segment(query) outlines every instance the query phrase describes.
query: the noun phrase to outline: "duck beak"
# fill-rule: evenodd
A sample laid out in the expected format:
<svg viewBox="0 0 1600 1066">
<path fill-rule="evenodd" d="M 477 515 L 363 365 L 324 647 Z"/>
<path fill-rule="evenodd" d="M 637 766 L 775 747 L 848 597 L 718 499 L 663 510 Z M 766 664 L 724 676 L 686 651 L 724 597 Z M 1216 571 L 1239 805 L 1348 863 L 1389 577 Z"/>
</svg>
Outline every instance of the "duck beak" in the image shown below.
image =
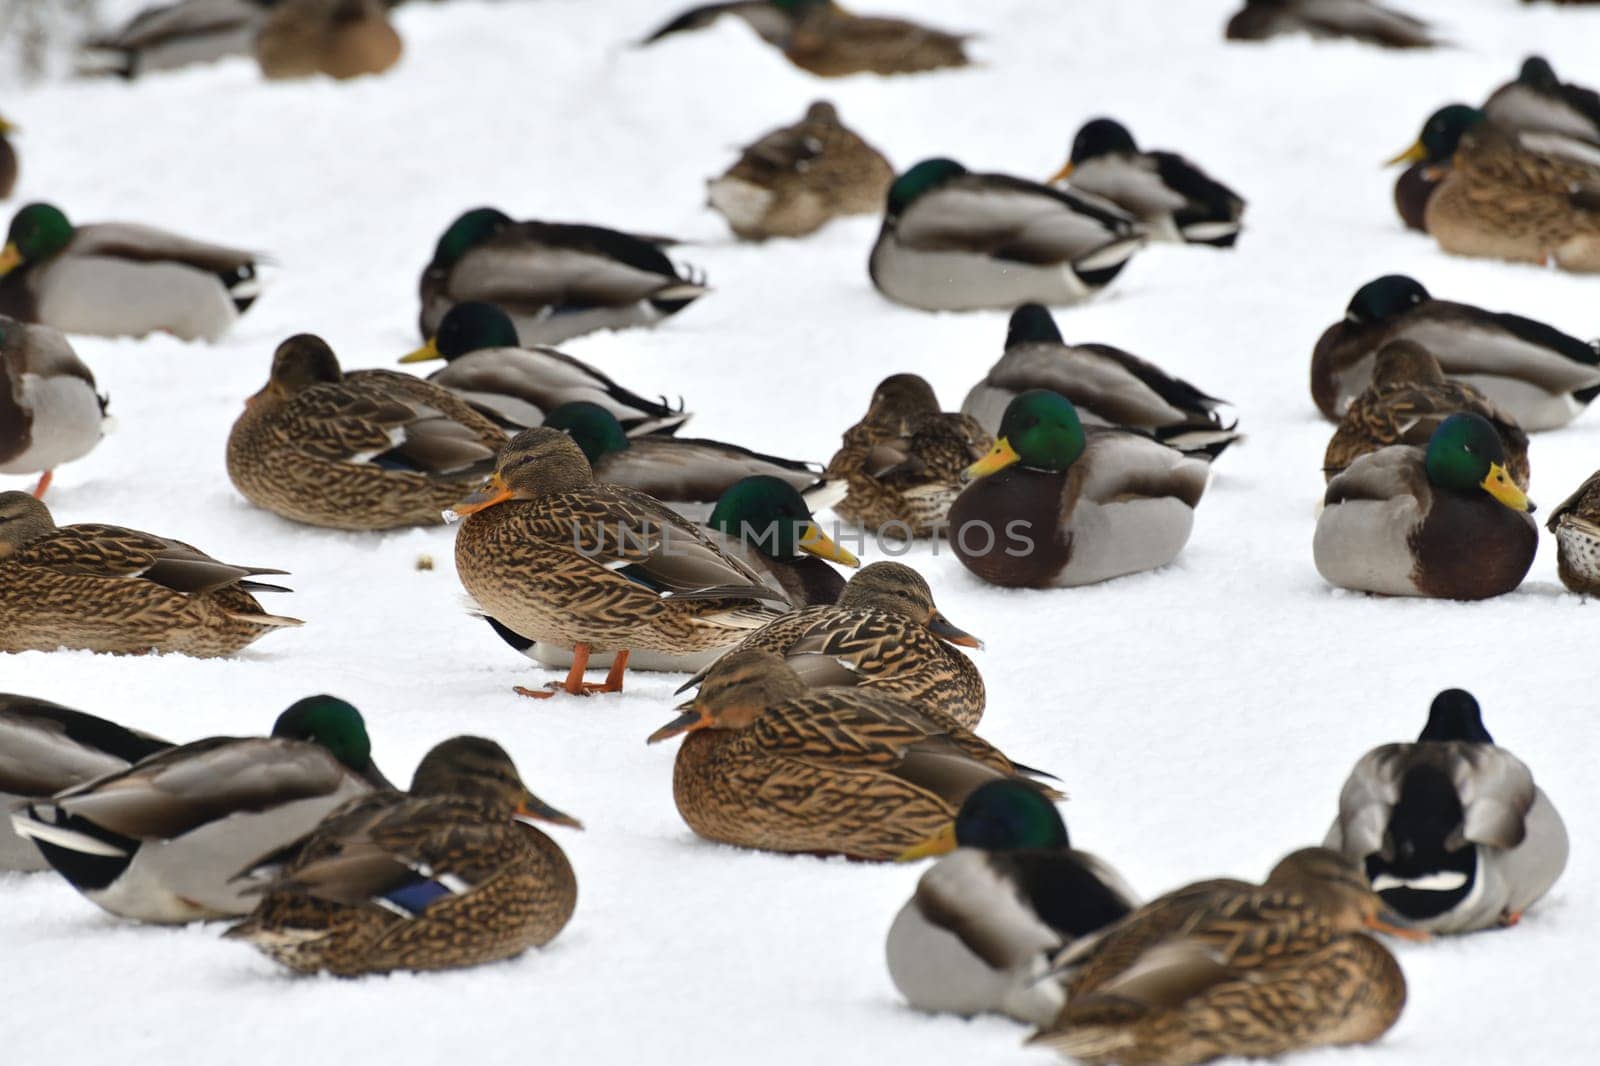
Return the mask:
<svg viewBox="0 0 1600 1066">
<path fill-rule="evenodd" d="M 996 442 L 992 450 L 982 459 L 966 468 L 962 475 L 963 480 L 971 480 L 995 473 L 1019 461 L 1019 456 L 1006 438 L 1000 438 Z"/>
<path fill-rule="evenodd" d="M 0 253 L 0 277 L 5 276 L 21 264 L 23 260 L 20 251 L 14 242 L 8 242 Z"/>
<path fill-rule="evenodd" d="M 1498 501 L 1515 511 L 1532 513 L 1536 506 L 1509 476 L 1503 465 L 1497 463 L 1491 465 L 1489 473 L 1481 483 L 1481 487 Z"/>
<path fill-rule="evenodd" d="M 982 640 L 955 626 L 940 612 L 935 611 L 927 623 L 927 628 L 943 641 L 955 645 L 980 649 L 984 647 Z"/>
<path fill-rule="evenodd" d="M 896 858 L 896 862 L 907 862 L 929 857 L 944 855 L 954 850 L 957 846 L 954 823 L 952 820 L 929 838 L 899 854 Z"/>
<path fill-rule="evenodd" d="M 512 498 L 512 491 L 497 471 L 489 479 L 484 486 L 453 506 L 445 513 L 447 520 L 464 517 L 492 507 Z"/>
<path fill-rule="evenodd" d="M 1427 150 L 1419 139 L 1401 153 L 1385 161 L 1385 166 L 1391 166 L 1403 163 L 1410 164 L 1424 161 L 1427 157 Z"/>
<path fill-rule="evenodd" d="M 530 819 L 568 827 L 580 830 L 584 828 L 580 821 L 545 803 L 530 792 L 525 791 L 522 800 L 515 809 L 515 814 L 520 818 Z"/>
<path fill-rule="evenodd" d="M 1366 917 L 1363 924 L 1370 930 L 1414 942 L 1430 941 L 1431 937 L 1427 932 L 1412 928 L 1404 924 L 1404 920 L 1393 912 L 1386 909 L 1382 912 Z"/>
<path fill-rule="evenodd" d="M 1053 184 L 1068 179 L 1074 173 L 1075 165 L 1069 160 L 1055 173 L 1049 178 L 1046 184 Z"/>
<path fill-rule="evenodd" d="M 801 550 L 817 557 L 849 567 L 857 567 L 861 564 L 858 558 L 831 540 L 814 521 L 806 524 L 802 529 L 798 545 Z"/>
<path fill-rule="evenodd" d="M 402 357 L 399 361 L 400 364 L 410 364 L 424 362 L 444 358 L 437 346 L 437 338 L 430 338 L 426 344 Z"/>
<path fill-rule="evenodd" d="M 683 713 L 652 733 L 647 739 L 647 744 L 653 744 L 666 739 L 710 726 L 712 721 L 710 716 L 697 709 L 694 702 L 681 705 L 678 709 Z"/>
</svg>

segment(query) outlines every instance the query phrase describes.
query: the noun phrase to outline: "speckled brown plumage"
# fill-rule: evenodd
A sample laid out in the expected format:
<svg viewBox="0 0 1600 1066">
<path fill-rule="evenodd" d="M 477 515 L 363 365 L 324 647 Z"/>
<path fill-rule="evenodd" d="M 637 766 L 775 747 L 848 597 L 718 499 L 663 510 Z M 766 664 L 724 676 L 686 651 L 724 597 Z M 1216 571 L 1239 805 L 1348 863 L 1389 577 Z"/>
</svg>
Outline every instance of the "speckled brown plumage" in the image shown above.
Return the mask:
<svg viewBox="0 0 1600 1066">
<path fill-rule="evenodd" d="M 895 18 L 854 15 L 828 0 L 795 5 L 801 7 L 783 47 L 785 56 L 798 67 L 823 77 L 838 77 L 870 72 L 885 75 L 912 73 L 968 65 L 964 37 Z"/>
<path fill-rule="evenodd" d="M 1587 595 L 1600 595 L 1600 471 L 1584 481 L 1576 491 L 1558 506 L 1548 520 L 1547 527 L 1556 537 L 1558 544 L 1558 571 L 1563 584 L 1572 591 Z"/>
<path fill-rule="evenodd" d="M 19 171 L 18 156 L 7 135 L 11 130 L 10 125 L 0 118 L 0 199 L 8 199 L 13 192 Z"/>
<path fill-rule="evenodd" d="M 760 850 L 836 854 L 864 860 L 891 860 L 951 822 L 968 794 L 987 781 L 1019 773 L 1004 754 L 947 718 L 894 698 L 859 688 L 808 689 L 792 669 L 771 652 L 744 650 L 729 654 L 709 673 L 689 711 L 651 736 L 652 742 L 689 731 L 676 757 L 673 789 L 679 812 L 693 831 L 708 839 Z"/>
<path fill-rule="evenodd" d="M 340 529 L 369 530 L 442 523 L 441 513 L 486 477 L 506 436 L 497 426 L 447 390 L 410 375 L 377 369 L 342 373 L 334 354 L 320 338 L 301 333 L 283 342 L 275 354 L 270 382 L 249 400 L 230 433 L 227 448 L 228 473 L 236 488 L 256 505 L 292 520 Z"/>
<path fill-rule="evenodd" d="M 950 624 L 937 609 L 927 583 L 911 568 L 899 563 L 881 562 L 869 565 L 850 578 L 837 605 L 813 606 L 794 611 L 747 635 L 737 648 L 769 651 L 781 656 L 809 687 L 854 686 L 904 700 L 928 712 L 943 715 L 966 729 L 974 729 L 982 717 L 986 695 L 981 675 L 973 661 L 945 641 L 955 639 L 974 647 L 978 641 Z M 709 669 L 690 681 L 686 688 L 704 678 Z"/>
<path fill-rule="evenodd" d="M 813 232 L 836 216 L 879 212 L 895 171 L 881 153 L 842 123 L 833 104 L 820 100 L 811 104 L 801 122 L 771 131 L 744 149 L 738 161 L 719 177 L 708 182 L 708 196 L 712 206 L 723 214 L 740 238 L 797 237 Z"/>
<path fill-rule="evenodd" d="M 530 796 L 500 746 L 479 738 L 461 737 L 437 746 L 420 764 L 410 794 L 380 792 L 351 801 L 326 819 L 247 919 L 226 935 L 251 942 L 270 957 L 298 972 L 328 971 L 339 976 L 471 966 L 508 958 L 551 941 L 568 922 L 576 906 L 577 886 L 573 869 L 559 846 L 541 831 L 514 819 L 519 812 L 576 827 L 578 823 Z"/>
<path fill-rule="evenodd" d="M 503 450 L 493 483 L 459 529 L 454 550 L 461 582 L 486 613 L 527 638 L 563 648 L 585 645 L 597 652 L 640 648 L 679 655 L 732 645 L 749 630 L 777 616 L 781 594 L 762 584 L 760 577 L 715 546 L 705 533 L 651 498 L 631 490 L 595 482 L 583 454 L 565 433 L 543 427 L 521 432 Z"/>
<path fill-rule="evenodd" d="M 56 526 L 46 506 L 23 492 L 0 493 L 0 651 L 51 650 L 64 647 L 114 653 L 178 652 L 203 658 L 231 655 L 276 628 L 301 625 L 299 620 L 266 614 L 251 592 L 286 590 L 249 579 L 285 571 L 231 565 L 217 561 L 185 543 L 130 529 L 100 524 Z"/>
<path fill-rule="evenodd" d="M 280 0 L 271 9 L 255 34 L 254 51 L 264 76 L 270 79 L 304 78 L 321 73 L 339 80 L 386 71 L 398 61 L 404 48 L 400 37 L 388 20 L 386 6 L 379 0 Z"/>
<path fill-rule="evenodd" d="M 827 475 L 846 480 L 848 495 L 833 508 L 839 516 L 883 535 L 900 538 L 936 535 L 945 527 L 949 509 L 963 488 L 962 472 L 993 446 L 993 438 L 970 416 L 942 412 L 931 386 L 916 374 L 896 374 L 884 380 L 875 390 L 866 415 L 844 433 L 842 444 L 828 464 Z"/>
<path fill-rule="evenodd" d="M 1508 473 L 1524 491 L 1529 483 L 1528 438 L 1515 421 L 1470 384 L 1446 379 L 1435 357 L 1427 349 L 1409 340 L 1391 341 L 1377 353 L 1371 385 L 1348 407 L 1326 450 L 1322 470 L 1329 479 L 1349 466 L 1356 458 L 1392 444 L 1426 445 L 1436 427 L 1451 414 L 1465 410 L 1481 415 L 1496 429 L 1506 453 Z"/>
<path fill-rule="evenodd" d="M 1529 150 L 1514 137 L 1484 124 L 1463 134 L 1447 176 L 1427 202 L 1424 224 L 1443 250 L 1456 254 L 1540 263 L 1551 262 L 1570 272 L 1600 272 L 1600 169 L 1555 154 Z"/>
<path fill-rule="evenodd" d="M 1307 849 L 1285 858 L 1261 887 L 1234 881 L 1210 881 L 1188 886 L 1140 908 L 1096 942 L 1070 949 L 1058 966 L 1069 974 L 1066 1005 L 1057 1021 L 1032 1039 L 1081 1061 L 1126 1066 L 1186 1066 L 1230 1055 L 1266 1057 L 1306 1047 L 1371 1042 L 1395 1023 L 1407 997 L 1404 978 L 1392 954 L 1360 930 L 1383 927 L 1380 903 L 1357 866 L 1324 849 Z"/>
</svg>

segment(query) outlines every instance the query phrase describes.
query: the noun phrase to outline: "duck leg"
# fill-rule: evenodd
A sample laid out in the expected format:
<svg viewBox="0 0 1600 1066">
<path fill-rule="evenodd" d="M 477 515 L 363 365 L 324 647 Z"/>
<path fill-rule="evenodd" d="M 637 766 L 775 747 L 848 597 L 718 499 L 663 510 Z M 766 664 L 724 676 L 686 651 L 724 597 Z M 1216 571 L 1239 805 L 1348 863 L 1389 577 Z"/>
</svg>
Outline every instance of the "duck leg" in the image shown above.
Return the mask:
<svg viewBox="0 0 1600 1066">
<path fill-rule="evenodd" d="M 597 693 L 621 692 L 629 652 L 625 649 L 616 653 L 604 683 L 588 683 L 583 680 L 592 648 L 585 643 L 574 646 L 572 666 L 565 682 L 552 682 L 542 689 L 531 689 L 517 685 L 514 690 L 520 695 L 532 698 L 549 698 L 557 692 L 564 692 L 570 695 L 585 696 Z"/>
<path fill-rule="evenodd" d="M 41 476 L 32 493 L 35 499 L 42 499 L 52 482 L 53 478 L 53 470 L 46 470 Z"/>
</svg>

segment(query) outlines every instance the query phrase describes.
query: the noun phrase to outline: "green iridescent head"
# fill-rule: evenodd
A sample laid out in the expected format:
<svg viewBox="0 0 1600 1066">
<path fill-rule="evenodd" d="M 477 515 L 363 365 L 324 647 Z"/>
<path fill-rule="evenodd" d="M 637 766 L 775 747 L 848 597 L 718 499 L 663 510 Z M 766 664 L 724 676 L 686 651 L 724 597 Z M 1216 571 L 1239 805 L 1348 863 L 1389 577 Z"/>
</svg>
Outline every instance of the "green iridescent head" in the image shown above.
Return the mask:
<svg viewBox="0 0 1600 1066">
<path fill-rule="evenodd" d="M 1506 458 L 1502 442 L 1492 425 L 1478 414 L 1460 412 L 1445 419 L 1430 437 L 1426 450 L 1425 467 L 1428 480 L 1436 487 L 1469 494 L 1482 490 L 1512 510 L 1530 513 L 1535 507 L 1506 471 Z"/>
<path fill-rule="evenodd" d="M 318 744 L 329 750 L 342 763 L 357 773 L 365 773 L 371 768 L 371 744 L 362 715 L 353 705 L 330 695 L 323 694 L 304 698 L 294 703 L 278 717 L 271 732 L 274 737 L 301 740 Z"/>
<path fill-rule="evenodd" d="M 890 216 L 898 216 L 918 199 L 949 181 L 968 173 L 962 165 L 946 158 L 932 158 L 918 163 L 899 176 L 890 187 L 887 202 L 887 211 Z"/>
<path fill-rule="evenodd" d="M 446 230 L 438 241 L 433 259 L 434 264 L 444 267 L 452 266 L 473 248 L 487 240 L 504 227 L 512 224 L 512 220 L 497 208 L 481 207 L 464 212 Z"/>
<path fill-rule="evenodd" d="M 744 478 L 729 487 L 718 500 L 706 523 L 735 541 L 774 560 L 793 561 L 807 554 L 853 567 L 860 564 L 857 559 L 826 536 L 815 522 L 804 500 L 792 485 L 776 476 L 759 475 Z"/>
<path fill-rule="evenodd" d="M 989 475 L 1017 463 L 1033 469 L 1056 472 L 1065 471 L 1082 455 L 1086 445 L 1085 433 L 1075 407 L 1068 399 L 1050 390 L 1034 389 L 1020 394 L 1010 402 L 1001 421 L 994 448 L 989 454 L 967 469 L 966 476 L 972 478 Z"/>
<path fill-rule="evenodd" d="M 1420 163 L 1442 164 L 1449 162 L 1455 154 L 1463 135 L 1486 121 L 1486 117 L 1480 109 L 1457 103 L 1445 106 L 1432 114 L 1426 122 L 1417 141 L 1404 152 L 1390 160 L 1390 163 Z"/>
<path fill-rule="evenodd" d="M 965 800 L 954 823 L 955 840 L 958 845 L 992 851 L 1070 847 L 1068 831 L 1055 805 L 1039 788 L 1015 779 L 1000 779 L 981 786 Z"/>
<path fill-rule="evenodd" d="M 589 402 L 572 402 L 559 406 L 547 413 L 542 426 L 566 432 L 584 453 L 591 465 L 597 463 L 605 454 L 627 450 L 631 444 L 623 428 L 612 413 L 599 405 Z"/>
<path fill-rule="evenodd" d="M 75 229 L 64 213 L 52 204 L 38 202 L 27 205 L 18 210 L 11 221 L 3 254 L 0 258 L 0 276 L 21 264 L 37 262 L 50 258 L 65 249 L 72 239 Z"/>
<path fill-rule="evenodd" d="M 516 327 L 506 312 L 496 305 L 480 302 L 466 302 L 455 305 L 448 311 L 440 322 L 434 340 L 438 353 L 448 360 L 480 350 L 494 348 L 516 348 L 520 343 Z"/>
</svg>

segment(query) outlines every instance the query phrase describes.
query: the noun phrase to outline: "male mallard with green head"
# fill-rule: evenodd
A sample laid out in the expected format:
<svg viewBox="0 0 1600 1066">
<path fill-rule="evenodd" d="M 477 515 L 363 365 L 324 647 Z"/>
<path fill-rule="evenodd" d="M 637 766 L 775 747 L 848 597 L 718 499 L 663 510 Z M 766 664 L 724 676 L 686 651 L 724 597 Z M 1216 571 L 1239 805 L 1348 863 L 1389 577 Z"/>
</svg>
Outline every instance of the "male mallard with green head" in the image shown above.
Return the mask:
<svg viewBox="0 0 1600 1066">
<path fill-rule="evenodd" d="M 1440 423 L 1425 447 L 1396 444 L 1362 456 L 1329 482 L 1315 532 L 1312 550 L 1318 571 L 1333 586 L 1390 595 L 1476 600 L 1514 591 L 1530 568 L 1539 542 L 1530 500 L 1507 472 L 1505 452 L 1493 426 L 1478 414 L 1456 413 Z"/>
</svg>

